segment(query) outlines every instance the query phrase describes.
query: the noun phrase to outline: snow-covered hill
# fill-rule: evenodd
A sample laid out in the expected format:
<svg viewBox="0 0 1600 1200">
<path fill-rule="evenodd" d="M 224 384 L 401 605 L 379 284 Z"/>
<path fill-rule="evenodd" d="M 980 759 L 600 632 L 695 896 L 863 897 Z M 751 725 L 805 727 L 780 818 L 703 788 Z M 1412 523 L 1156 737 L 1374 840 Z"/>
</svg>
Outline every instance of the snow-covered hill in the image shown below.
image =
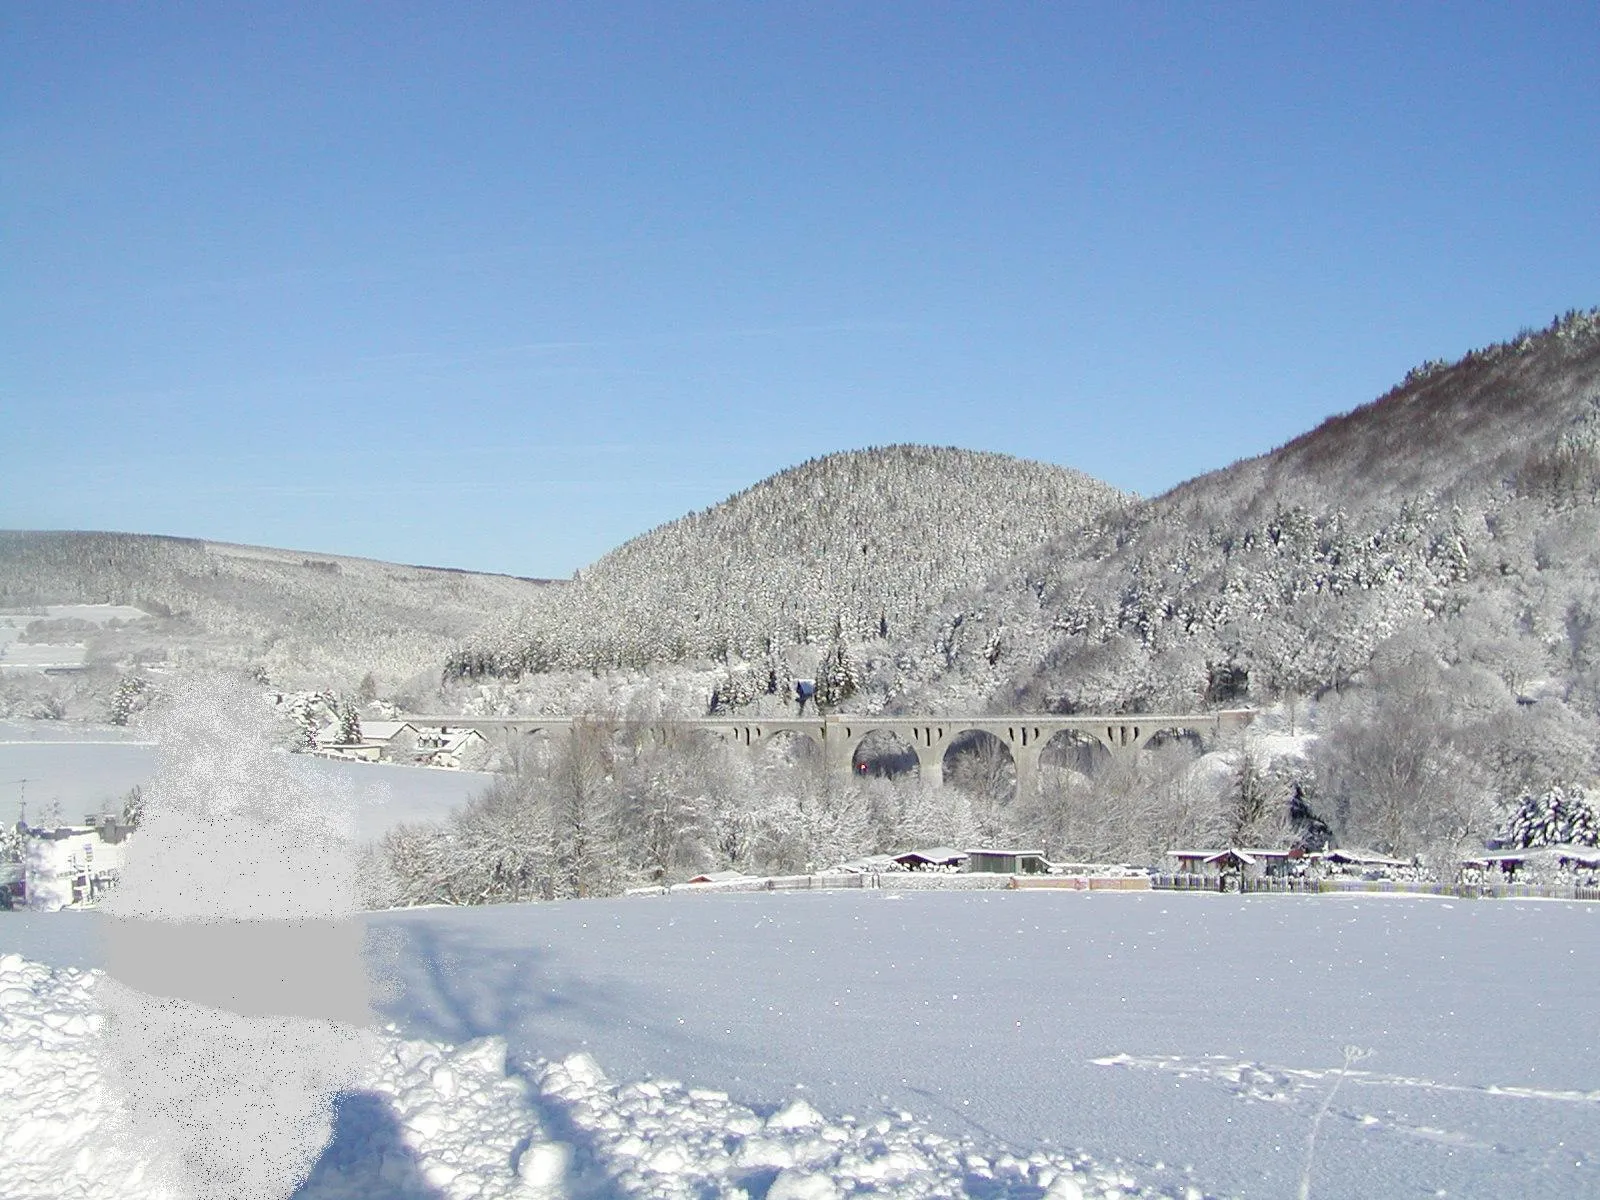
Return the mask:
<svg viewBox="0 0 1600 1200">
<path fill-rule="evenodd" d="M 901 680 L 902 689 L 924 699 L 955 693 L 988 695 L 1025 709 L 1183 711 L 1211 702 L 1260 701 L 1340 687 L 1369 664 L 1378 645 L 1405 631 L 1449 627 L 1447 654 L 1478 660 L 1516 693 L 1555 679 L 1557 692 L 1593 708 L 1595 649 L 1586 633 L 1600 611 L 1600 315 L 1600 311 L 1561 318 L 1548 329 L 1470 354 L 1454 365 L 1427 364 L 1381 399 L 1325 423 L 1276 451 L 1195 479 L 1159 497 L 1110 512 L 1088 530 L 1070 530 L 1003 566 L 988 586 L 952 600 L 904 648 L 915 664 Z"/>
<path fill-rule="evenodd" d="M 683 517 L 626 543 L 584 571 L 570 589 L 529 609 L 491 638 L 470 640 L 451 657 L 451 671 L 469 676 L 574 668 L 632 667 L 730 655 L 760 662 L 793 643 L 882 640 L 902 635 L 932 604 L 952 591 L 981 583 L 995 566 L 1125 503 L 1127 496 L 1076 471 L 991 453 L 904 445 L 829 455 L 777 474 L 705 511 Z"/>
<path fill-rule="evenodd" d="M 535 603 L 561 584 L 305 552 L 123 533 L 0 531 L 0 607 L 22 611 L 48 604 L 110 603 L 133 606 L 149 616 L 114 628 L 57 630 L 54 641 L 87 640 L 89 668 L 111 671 L 138 663 L 264 669 L 276 685 L 353 688 L 370 671 L 381 687 L 392 688 L 420 672 L 435 673 L 446 648 L 507 608 Z"/>
</svg>

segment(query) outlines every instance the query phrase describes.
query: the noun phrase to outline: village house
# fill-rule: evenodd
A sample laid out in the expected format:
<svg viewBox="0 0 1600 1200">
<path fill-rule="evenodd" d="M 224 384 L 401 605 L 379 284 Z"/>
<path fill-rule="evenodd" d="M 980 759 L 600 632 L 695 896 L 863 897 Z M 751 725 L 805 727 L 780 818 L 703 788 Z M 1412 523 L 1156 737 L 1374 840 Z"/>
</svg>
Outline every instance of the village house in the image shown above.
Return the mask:
<svg viewBox="0 0 1600 1200">
<path fill-rule="evenodd" d="M 360 743 L 345 743 L 340 740 L 340 723 L 332 720 L 317 733 L 317 750 L 329 756 L 367 761 L 392 761 L 411 762 L 415 756 L 420 735 L 419 730 L 408 722 L 384 721 L 362 721 L 361 726 L 362 737 Z"/>
<path fill-rule="evenodd" d="M 341 729 L 339 721 L 330 721 L 317 733 L 317 753 L 331 757 L 370 762 L 390 762 L 460 769 L 468 764 L 488 742 L 482 733 L 473 729 L 418 727 L 408 722 L 388 721 L 362 721 L 360 742 L 348 743 L 340 740 Z"/>
<path fill-rule="evenodd" d="M 476 757 L 487 744 L 487 739 L 476 729 L 421 729 L 416 732 L 415 761 L 421 764 L 460 770 Z"/>
<path fill-rule="evenodd" d="M 81 825 L 43 829 L 23 826 L 22 898 L 29 910 L 51 912 L 67 906 L 95 902 L 116 885 L 123 865 L 125 843 L 132 830 L 113 815 L 89 815 Z"/>
</svg>

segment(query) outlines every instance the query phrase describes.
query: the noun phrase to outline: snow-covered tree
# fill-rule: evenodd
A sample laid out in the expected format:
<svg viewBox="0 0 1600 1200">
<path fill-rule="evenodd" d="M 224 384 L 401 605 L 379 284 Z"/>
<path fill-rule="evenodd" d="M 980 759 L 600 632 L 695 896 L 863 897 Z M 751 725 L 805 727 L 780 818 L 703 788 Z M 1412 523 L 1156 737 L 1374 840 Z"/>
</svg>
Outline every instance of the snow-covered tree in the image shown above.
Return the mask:
<svg viewBox="0 0 1600 1200">
<path fill-rule="evenodd" d="M 121 726 L 127 725 L 134 715 L 148 706 L 152 694 L 149 679 L 139 675 L 125 675 L 118 682 L 111 699 L 109 713 L 110 724 Z"/>
<path fill-rule="evenodd" d="M 607 726 L 601 722 L 576 721 L 558 747 L 548 777 L 551 841 L 556 897 L 569 898 L 612 894 L 622 873 L 618 823 L 617 791 L 612 771 L 610 738 Z"/>
<path fill-rule="evenodd" d="M 1580 787 L 1565 788 L 1554 786 L 1540 793 L 1524 795 L 1502 831 L 1501 840 L 1508 847 L 1522 849 L 1561 844 L 1594 846 L 1600 843 L 1600 820 L 1584 789 Z"/>
<path fill-rule="evenodd" d="M 346 745 L 358 745 L 363 739 L 360 715 L 354 702 L 347 698 L 340 701 L 337 707 L 339 725 L 338 734 L 339 742 Z"/>
<path fill-rule="evenodd" d="M 1285 779 L 1275 771 L 1254 746 L 1247 743 L 1238 750 L 1231 780 L 1228 839 L 1232 845 L 1275 847 L 1284 843 L 1288 838 L 1290 792 Z"/>
<path fill-rule="evenodd" d="M 845 639 L 841 636 L 836 638 L 819 669 L 816 684 L 815 700 L 819 708 L 825 710 L 835 709 L 850 699 L 859 689 L 861 681 L 860 669 Z"/>
<path fill-rule="evenodd" d="M 123 796 L 121 819 L 123 823 L 131 827 L 137 828 L 142 820 L 144 809 L 144 794 L 141 786 L 135 785 Z"/>
</svg>

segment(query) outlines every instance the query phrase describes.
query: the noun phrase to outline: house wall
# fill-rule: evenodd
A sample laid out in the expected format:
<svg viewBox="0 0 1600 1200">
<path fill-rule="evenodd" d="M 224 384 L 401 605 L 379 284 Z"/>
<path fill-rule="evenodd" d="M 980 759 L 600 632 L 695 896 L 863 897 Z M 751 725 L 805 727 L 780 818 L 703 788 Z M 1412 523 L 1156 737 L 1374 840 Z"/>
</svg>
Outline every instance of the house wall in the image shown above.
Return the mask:
<svg viewBox="0 0 1600 1200">
<path fill-rule="evenodd" d="M 120 872 L 123 865 L 125 842 L 111 843 L 104 841 L 97 830 L 76 830 L 67 837 L 57 838 L 29 835 L 24 842 L 24 872 L 28 909 L 36 911 L 56 911 L 74 902 L 74 882 L 81 879 L 86 882 L 90 876 Z"/>
</svg>

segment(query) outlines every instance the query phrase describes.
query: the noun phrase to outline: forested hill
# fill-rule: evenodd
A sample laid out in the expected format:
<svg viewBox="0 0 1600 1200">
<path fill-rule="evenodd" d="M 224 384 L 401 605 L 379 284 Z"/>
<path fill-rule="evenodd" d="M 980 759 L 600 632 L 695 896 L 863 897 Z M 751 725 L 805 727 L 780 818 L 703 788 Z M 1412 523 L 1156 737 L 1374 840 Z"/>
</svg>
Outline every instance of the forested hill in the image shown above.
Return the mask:
<svg viewBox="0 0 1600 1200">
<path fill-rule="evenodd" d="M 722 503 L 632 539 L 582 572 L 573 586 L 487 637 L 463 645 L 451 658 L 448 672 L 458 675 L 513 674 L 576 667 L 633 667 L 705 657 L 740 657 L 758 662 L 794 643 L 875 640 L 902 634 L 949 592 L 979 584 L 995 566 L 1127 502 L 1123 493 L 1076 471 L 990 453 L 901 445 L 825 456 L 772 476 Z"/>
<path fill-rule="evenodd" d="M 1548 328 L 1471 353 L 1455 364 L 1427 363 L 1377 401 L 1335 418 L 1272 453 L 1195 479 L 1157 498 L 1108 514 L 1091 534 L 1061 537 L 1011 562 L 986 588 L 951 601 L 907 645 L 910 664 L 898 681 L 903 702 L 989 701 L 1040 710 L 1187 710 L 1206 704 L 1317 694 L 1426 645 L 1424 658 L 1445 668 L 1474 669 L 1498 706 L 1540 687 L 1577 712 L 1592 711 L 1600 648 L 1600 570 L 1600 310 L 1561 317 Z"/>
<path fill-rule="evenodd" d="M 136 661 L 159 661 L 231 668 L 263 668 L 279 686 L 354 687 L 369 671 L 389 689 L 420 672 L 436 673 L 442 648 L 481 626 L 490 613 L 529 602 L 565 585 L 502 576 L 400 565 L 365 559 L 147 535 L 117 533 L 0 531 L 0 607 L 25 609 L 48 604 L 111 603 L 135 606 L 152 615 L 128 628 L 91 634 L 64 630 L 59 641 L 88 636 L 90 666 L 109 667 Z"/>
</svg>

